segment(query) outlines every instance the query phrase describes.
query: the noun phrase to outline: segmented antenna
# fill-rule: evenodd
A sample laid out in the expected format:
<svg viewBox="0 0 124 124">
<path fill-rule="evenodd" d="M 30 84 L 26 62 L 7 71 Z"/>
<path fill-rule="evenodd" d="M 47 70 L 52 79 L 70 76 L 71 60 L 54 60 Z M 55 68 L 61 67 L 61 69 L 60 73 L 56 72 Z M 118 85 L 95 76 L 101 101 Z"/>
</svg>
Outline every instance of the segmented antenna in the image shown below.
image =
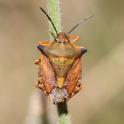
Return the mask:
<svg viewBox="0 0 124 124">
<path fill-rule="evenodd" d="M 57 30 L 52 20 L 45 10 L 41 7 L 40 8 L 42 11 L 46 16 L 52 25 L 56 33 L 57 34 L 58 34 Z"/>
<path fill-rule="evenodd" d="M 75 26 L 72 26 L 74 27 L 70 29 L 67 34 L 69 34 L 81 24 L 81 23 L 86 21 L 92 18 L 94 16 L 92 15 L 90 16 L 89 16 L 86 18 L 81 19 L 80 23 L 79 21 Z"/>
</svg>

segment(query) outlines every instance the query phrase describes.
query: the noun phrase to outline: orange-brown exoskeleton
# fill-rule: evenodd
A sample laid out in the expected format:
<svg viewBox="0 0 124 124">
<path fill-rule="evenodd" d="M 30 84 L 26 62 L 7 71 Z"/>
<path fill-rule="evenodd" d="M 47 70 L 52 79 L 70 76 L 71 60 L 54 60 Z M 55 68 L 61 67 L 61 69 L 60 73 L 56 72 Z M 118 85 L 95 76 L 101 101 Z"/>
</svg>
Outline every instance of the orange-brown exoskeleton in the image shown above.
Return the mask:
<svg viewBox="0 0 124 124">
<path fill-rule="evenodd" d="M 82 56 L 87 50 L 86 48 L 77 46 L 73 43 L 79 39 L 79 37 L 75 35 L 69 35 L 70 32 L 76 28 L 79 24 L 79 23 L 72 28 L 68 33 L 60 32 L 58 33 L 51 19 L 45 11 L 41 8 L 41 9 L 45 14 L 47 16 L 56 32 L 57 36 L 55 37 L 54 41 L 43 41 L 39 42 L 37 48 L 40 50 L 41 54 L 40 58 L 35 62 L 39 67 L 38 80 L 36 84 L 36 88 L 37 87 L 42 90 L 43 90 L 44 93 L 52 99 L 54 104 L 58 103 L 65 102 L 68 100 L 78 92 L 81 88 L 81 84 L 80 79 L 81 81 L 82 62 L 81 60 Z"/>
</svg>

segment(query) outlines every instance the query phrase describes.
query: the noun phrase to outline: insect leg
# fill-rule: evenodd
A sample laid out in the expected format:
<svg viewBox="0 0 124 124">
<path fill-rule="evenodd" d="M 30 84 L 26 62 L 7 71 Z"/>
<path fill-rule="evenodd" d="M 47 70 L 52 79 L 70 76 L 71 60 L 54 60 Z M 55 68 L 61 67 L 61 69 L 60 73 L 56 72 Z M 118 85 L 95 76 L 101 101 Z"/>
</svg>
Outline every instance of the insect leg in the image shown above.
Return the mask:
<svg viewBox="0 0 124 124">
<path fill-rule="evenodd" d="M 80 81 L 79 80 L 72 94 L 71 93 L 71 97 L 72 97 L 82 89 L 82 86 Z"/>
<path fill-rule="evenodd" d="M 75 35 L 70 35 L 69 38 L 70 42 L 73 43 L 77 41 L 78 39 L 79 41 L 79 36 Z"/>
<path fill-rule="evenodd" d="M 37 65 L 40 63 L 41 59 L 37 59 L 34 63 Z"/>
<path fill-rule="evenodd" d="M 52 41 L 48 40 L 49 41 L 40 41 L 39 40 L 38 45 L 45 46 L 49 46 L 50 45 Z"/>
</svg>

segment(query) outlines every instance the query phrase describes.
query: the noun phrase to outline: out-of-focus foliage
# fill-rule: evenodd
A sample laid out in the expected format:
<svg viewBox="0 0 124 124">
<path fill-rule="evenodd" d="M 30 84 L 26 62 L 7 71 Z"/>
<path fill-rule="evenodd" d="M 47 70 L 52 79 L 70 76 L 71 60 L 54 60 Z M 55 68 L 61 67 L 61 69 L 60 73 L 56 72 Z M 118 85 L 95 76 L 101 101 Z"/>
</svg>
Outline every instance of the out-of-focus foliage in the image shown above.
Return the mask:
<svg viewBox="0 0 124 124">
<path fill-rule="evenodd" d="M 73 124 L 122 124 L 124 121 L 123 115 L 124 115 L 124 70 L 124 59 L 123 55 L 124 51 L 124 34 L 123 36 L 124 28 L 124 0 L 94 0 L 90 1 L 84 0 L 73 0 L 63 1 L 61 0 L 61 6 L 63 31 L 67 31 L 69 27 L 76 23 L 82 18 L 90 15 L 94 15 L 94 18 L 83 24 L 78 27 L 73 33 L 80 36 L 80 41 L 76 43 L 85 46 L 88 50 L 87 54 L 84 55 L 84 66 L 83 77 L 82 82 L 84 82 L 84 87 L 81 92 L 69 101 L 69 109 L 71 117 Z M 43 40 L 47 40 L 49 38 L 48 33 L 48 24 L 46 19 L 40 11 L 39 6 L 41 6 L 46 9 L 46 0 L 36 0 L 38 1 L 30 0 L 0 0 L 0 124 L 21 124 L 25 122 L 29 108 L 30 97 L 33 91 L 37 91 L 34 87 L 34 83 L 37 79 L 37 73 L 38 69 L 33 63 L 35 59 L 37 59 L 40 54 L 36 47 L 37 41 Z M 56 113 L 55 112 L 54 108 L 50 101 L 49 113 Z M 50 117 L 52 120 L 53 124 L 55 124 L 56 117 L 52 114 Z M 35 101 L 34 104 L 35 109 L 39 109 L 38 105 Z"/>
</svg>

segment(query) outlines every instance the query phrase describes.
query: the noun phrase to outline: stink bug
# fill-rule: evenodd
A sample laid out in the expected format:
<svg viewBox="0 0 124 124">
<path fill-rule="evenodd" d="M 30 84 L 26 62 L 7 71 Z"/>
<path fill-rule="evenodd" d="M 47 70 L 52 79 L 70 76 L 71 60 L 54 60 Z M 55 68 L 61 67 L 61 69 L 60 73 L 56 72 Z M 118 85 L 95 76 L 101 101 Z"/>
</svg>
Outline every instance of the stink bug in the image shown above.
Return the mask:
<svg viewBox="0 0 124 124">
<path fill-rule="evenodd" d="M 69 35 L 80 23 L 80 22 L 68 31 L 68 33 L 60 32 L 58 33 L 56 28 L 54 24 L 49 16 L 45 11 L 44 9 L 40 8 L 44 14 L 45 14 L 55 30 L 56 34 L 56 36 L 52 42 L 50 41 L 43 41 L 39 42 L 37 47 L 41 53 L 41 55 L 39 59 L 35 62 L 39 67 L 38 80 L 36 83 L 36 87 L 37 87 L 42 90 L 44 90 L 42 91 L 54 101 L 52 102 L 56 104 L 58 103 L 65 102 L 75 95 L 81 88 L 81 85 L 80 78 L 81 80 L 82 63 L 81 59 L 83 54 L 87 51 L 87 48 L 77 46 L 73 43 L 79 39 L 79 37 L 75 35 Z M 83 19 L 83 22 L 84 21 L 91 17 L 91 16 L 86 19 Z"/>
</svg>

